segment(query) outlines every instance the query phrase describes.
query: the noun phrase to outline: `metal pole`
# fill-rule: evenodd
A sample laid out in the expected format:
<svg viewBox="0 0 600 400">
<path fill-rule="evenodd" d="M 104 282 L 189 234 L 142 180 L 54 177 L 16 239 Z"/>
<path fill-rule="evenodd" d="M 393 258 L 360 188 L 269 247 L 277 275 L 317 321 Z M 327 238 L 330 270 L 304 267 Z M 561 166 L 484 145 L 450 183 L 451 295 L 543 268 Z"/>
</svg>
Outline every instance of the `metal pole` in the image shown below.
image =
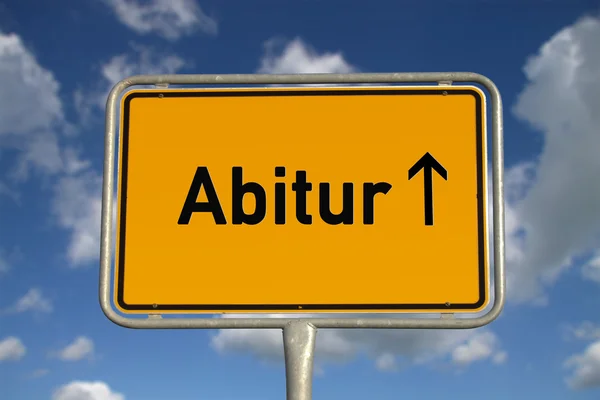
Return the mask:
<svg viewBox="0 0 600 400">
<path fill-rule="evenodd" d="M 314 325 L 306 321 L 298 320 L 296 321 L 290 321 L 283 329 L 283 336 L 286 374 L 286 386 L 287 400 L 312 400 L 312 383 L 314 352 L 317 330 Z"/>
</svg>

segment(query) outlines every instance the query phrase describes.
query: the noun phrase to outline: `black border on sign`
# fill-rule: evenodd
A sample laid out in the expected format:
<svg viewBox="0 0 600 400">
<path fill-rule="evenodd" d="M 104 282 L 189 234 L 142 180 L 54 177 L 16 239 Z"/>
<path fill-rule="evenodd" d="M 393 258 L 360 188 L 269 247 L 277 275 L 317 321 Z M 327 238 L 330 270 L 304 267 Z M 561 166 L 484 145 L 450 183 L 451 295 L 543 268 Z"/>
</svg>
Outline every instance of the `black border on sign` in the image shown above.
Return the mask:
<svg viewBox="0 0 600 400">
<path fill-rule="evenodd" d="M 120 308 L 129 311 L 170 312 L 183 311 L 229 312 L 258 311 L 333 311 L 408 310 L 414 311 L 425 310 L 472 310 L 480 308 L 486 301 L 485 257 L 486 245 L 485 240 L 484 211 L 484 169 L 482 104 L 483 100 L 481 93 L 473 89 L 454 89 L 450 88 L 414 89 L 347 89 L 339 90 L 331 89 L 321 90 L 291 89 L 276 91 L 252 90 L 232 91 L 200 91 L 162 92 L 158 91 L 146 92 L 133 92 L 124 96 L 123 119 L 121 138 L 121 169 L 119 237 L 119 241 L 117 293 L 117 302 Z M 477 185 L 479 278 L 479 299 L 474 303 L 384 304 L 209 304 L 129 304 L 124 301 L 124 288 L 127 194 L 130 102 L 136 98 L 158 98 L 160 94 L 163 98 L 176 97 L 262 97 L 311 96 L 400 95 L 471 95 L 475 97 Z"/>
</svg>

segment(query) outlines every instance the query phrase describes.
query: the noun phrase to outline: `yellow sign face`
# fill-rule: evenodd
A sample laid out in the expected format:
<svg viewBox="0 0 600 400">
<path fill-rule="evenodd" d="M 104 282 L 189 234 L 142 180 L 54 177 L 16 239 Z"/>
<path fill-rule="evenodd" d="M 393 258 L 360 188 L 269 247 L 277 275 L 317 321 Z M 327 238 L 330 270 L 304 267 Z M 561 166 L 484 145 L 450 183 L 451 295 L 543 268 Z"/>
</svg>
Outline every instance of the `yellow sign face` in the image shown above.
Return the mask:
<svg viewBox="0 0 600 400">
<path fill-rule="evenodd" d="M 486 155 L 485 96 L 473 86 L 368 87 L 134 90 L 124 95 L 121 105 L 117 243 L 115 277 L 115 304 L 122 313 L 327 312 L 477 312 L 489 303 L 486 204 Z"/>
</svg>

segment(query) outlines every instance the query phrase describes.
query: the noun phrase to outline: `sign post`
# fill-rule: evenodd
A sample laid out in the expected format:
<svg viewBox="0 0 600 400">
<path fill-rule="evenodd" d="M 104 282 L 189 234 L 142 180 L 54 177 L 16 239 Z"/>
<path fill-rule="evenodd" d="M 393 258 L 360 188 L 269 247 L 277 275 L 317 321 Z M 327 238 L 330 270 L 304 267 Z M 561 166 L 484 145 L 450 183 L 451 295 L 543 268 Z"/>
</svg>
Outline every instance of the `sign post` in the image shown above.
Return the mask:
<svg viewBox="0 0 600 400">
<path fill-rule="evenodd" d="M 310 322 L 299 320 L 291 321 L 283 328 L 284 355 L 285 359 L 287 400 L 310 400 L 312 397 L 312 382 L 314 359 L 314 352 L 317 330 Z"/>
<path fill-rule="evenodd" d="M 500 314 L 504 301 L 504 230 L 502 109 L 499 91 L 487 77 L 471 73 L 402 73 L 388 74 L 231 75 L 139 75 L 121 81 L 112 89 L 107 102 L 101 243 L 100 304 L 108 319 L 124 327 L 146 329 L 283 328 L 288 400 L 311 399 L 312 361 L 317 328 L 474 328 L 488 324 Z M 272 313 L 298 314 L 299 318 L 188 318 L 179 314 Z M 489 230 L 487 180 L 487 119 L 491 122 L 493 225 Z M 355 313 L 345 318 L 305 318 L 305 314 Z M 411 318 L 378 318 L 375 313 L 412 313 Z M 112 219 L 115 175 L 117 175 L 116 230 Z M 303 87 L 289 85 L 323 84 L 331 86 Z M 491 104 L 491 119 L 487 113 L 487 99 Z M 493 243 L 493 260 L 487 253 Z M 154 85 L 151 89 L 131 86 Z M 116 231 L 114 254 L 111 244 Z M 370 313 L 357 319 L 356 313 Z"/>
</svg>

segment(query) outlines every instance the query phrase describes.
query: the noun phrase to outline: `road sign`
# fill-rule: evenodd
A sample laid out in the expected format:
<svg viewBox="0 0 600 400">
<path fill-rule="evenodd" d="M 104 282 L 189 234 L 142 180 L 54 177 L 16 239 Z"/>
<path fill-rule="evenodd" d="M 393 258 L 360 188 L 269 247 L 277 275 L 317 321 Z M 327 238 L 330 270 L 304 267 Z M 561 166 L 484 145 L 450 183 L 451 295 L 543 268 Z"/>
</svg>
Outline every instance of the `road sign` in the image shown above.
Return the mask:
<svg viewBox="0 0 600 400">
<path fill-rule="evenodd" d="M 122 97 L 118 182 L 115 304 L 122 313 L 302 312 L 390 311 L 415 312 L 479 312 L 489 303 L 489 263 L 487 251 L 486 149 L 485 96 L 476 86 L 440 86 L 211 88 L 207 89 L 142 89 L 129 91 Z"/>
</svg>

